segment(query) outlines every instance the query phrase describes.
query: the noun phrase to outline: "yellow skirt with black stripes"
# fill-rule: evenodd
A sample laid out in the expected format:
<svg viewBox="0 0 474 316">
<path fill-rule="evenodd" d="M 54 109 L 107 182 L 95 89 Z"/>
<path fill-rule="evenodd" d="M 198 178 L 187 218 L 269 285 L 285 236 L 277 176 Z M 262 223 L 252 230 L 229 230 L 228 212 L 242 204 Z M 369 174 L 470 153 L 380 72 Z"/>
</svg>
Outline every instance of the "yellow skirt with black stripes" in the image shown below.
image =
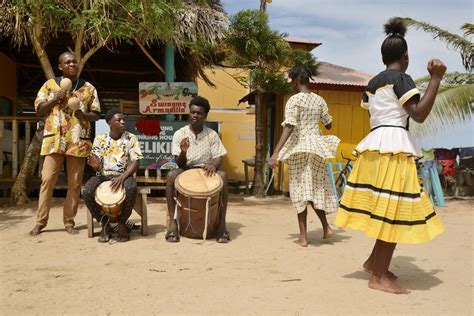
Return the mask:
<svg viewBox="0 0 474 316">
<path fill-rule="evenodd" d="M 405 154 L 383 154 L 373 151 L 367 151 L 360 154 L 348 179 L 338 211 L 335 224 L 340 227 L 364 231 L 368 237 L 374 238 L 393 243 L 424 243 L 430 241 L 443 232 L 444 228 L 431 203 L 430 199 L 422 190 L 417 174 L 415 157 Z"/>
</svg>

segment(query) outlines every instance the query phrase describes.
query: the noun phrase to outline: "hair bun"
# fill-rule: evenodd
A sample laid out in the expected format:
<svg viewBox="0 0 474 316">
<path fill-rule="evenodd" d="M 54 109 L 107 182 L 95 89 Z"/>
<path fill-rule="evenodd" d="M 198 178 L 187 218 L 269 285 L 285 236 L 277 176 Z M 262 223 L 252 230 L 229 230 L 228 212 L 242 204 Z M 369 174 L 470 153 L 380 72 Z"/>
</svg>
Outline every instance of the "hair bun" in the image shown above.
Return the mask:
<svg viewBox="0 0 474 316">
<path fill-rule="evenodd" d="M 407 28 L 404 23 L 402 19 L 397 17 L 394 17 L 389 20 L 385 25 L 384 23 L 384 30 L 387 36 L 391 36 L 396 35 L 403 37 L 404 37 L 407 31 Z"/>
</svg>

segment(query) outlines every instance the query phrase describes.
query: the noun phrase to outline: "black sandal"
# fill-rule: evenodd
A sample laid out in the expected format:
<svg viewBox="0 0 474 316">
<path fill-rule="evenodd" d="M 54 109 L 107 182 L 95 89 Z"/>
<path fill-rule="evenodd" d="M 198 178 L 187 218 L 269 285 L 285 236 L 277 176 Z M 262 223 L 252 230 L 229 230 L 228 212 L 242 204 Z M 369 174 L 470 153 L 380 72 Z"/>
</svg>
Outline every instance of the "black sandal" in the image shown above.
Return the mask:
<svg viewBox="0 0 474 316">
<path fill-rule="evenodd" d="M 226 231 L 219 237 L 218 237 L 216 241 L 219 243 L 229 243 L 231 241 L 230 237 L 230 233 L 227 231 Z"/>
<path fill-rule="evenodd" d="M 180 238 L 177 230 L 171 230 L 167 232 L 165 236 L 165 240 L 168 242 L 179 242 Z"/>
<path fill-rule="evenodd" d="M 98 242 L 101 243 L 107 243 L 109 242 L 111 238 L 111 234 L 104 234 L 106 235 L 101 234 L 98 238 Z"/>
</svg>

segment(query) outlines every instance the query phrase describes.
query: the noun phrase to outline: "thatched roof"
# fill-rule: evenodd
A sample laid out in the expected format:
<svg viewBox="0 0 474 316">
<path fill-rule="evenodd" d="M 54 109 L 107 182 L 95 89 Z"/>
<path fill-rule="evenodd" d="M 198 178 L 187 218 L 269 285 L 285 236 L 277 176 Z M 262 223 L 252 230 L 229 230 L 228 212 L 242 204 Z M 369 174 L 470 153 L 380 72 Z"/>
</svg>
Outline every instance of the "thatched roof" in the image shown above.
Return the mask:
<svg viewBox="0 0 474 316">
<path fill-rule="evenodd" d="M 182 5 L 184 6 L 182 11 L 178 13 L 180 23 L 179 26 L 179 31 L 175 39 L 175 43 L 179 46 L 183 38 L 186 38 L 192 41 L 203 40 L 214 45 L 219 43 L 224 38 L 226 30 L 229 28 L 230 21 L 227 15 L 219 4 L 212 4 L 209 6 L 198 5 L 192 2 L 188 2 Z"/>
<path fill-rule="evenodd" d="M 191 1 L 183 4 L 184 7 L 182 11 L 178 13 L 180 23 L 178 29 L 178 33 L 175 38 L 174 42 L 179 51 L 182 63 L 184 63 L 184 68 L 194 81 L 199 75 L 208 85 L 215 86 L 203 71 L 205 66 L 212 63 L 211 59 L 207 60 L 205 55 L 195 52 L 184 45 L 186 41 L 195 42 L 200 41 L 212 45 L 217 45 L 223 41 L 227 30 L 230 24 L 230 19 L 223 10 L 219 1 L 210 1 L 209 6 L 198 5 Z"/>
</svg>

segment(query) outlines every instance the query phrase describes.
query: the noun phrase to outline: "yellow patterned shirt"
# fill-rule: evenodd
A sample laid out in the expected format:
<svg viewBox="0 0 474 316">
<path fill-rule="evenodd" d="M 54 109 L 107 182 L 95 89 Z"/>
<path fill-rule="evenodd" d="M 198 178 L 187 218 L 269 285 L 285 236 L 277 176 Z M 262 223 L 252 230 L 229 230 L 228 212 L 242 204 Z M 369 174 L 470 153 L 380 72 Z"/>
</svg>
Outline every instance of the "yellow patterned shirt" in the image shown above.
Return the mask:
<svg viewBox="0 0 474 316">
<path fill-rule="evenodd" d="M 92 145 L 91 138 L 90 122 L 84 119 L 80 120 L 74 114 L 67 106 L 67 99 L 63 103 L 53 106 L 50 112 L 45 118 L 45 124 L 41 151 L 41 155 L 47 155 L 56 153 L 79 157 L 87 157 L 90 153 Z M 94 86 L 87 82 L 79 79 L 79 87 L 72 92 L 72 95 L 77 97 L 80 101 L 80 108 L 84 113 L 93 111 L 100 112 L 100 105 L 96 90 Z M 40 89 L 35 100 L 35 109 L 36 111 L 40 103 L 46 102 L 54 97 L 54 93 L 60 90 L 57 80 L 51 78 Z"/>
<path fill-rule="evenodd" d="M 128 132 L 124 132 L 120 138 L 116 140 L 110 137 L 110 132 L 95 136 L 94 142 L 92 150 L 92 154 L 96 155 L 100 159 L 101 165 L 100 173 L 103 175 L 118 175 L 123 174 L 130 163 L 143 158 L 140 146 L 136 136 Z"/>
</svg>

